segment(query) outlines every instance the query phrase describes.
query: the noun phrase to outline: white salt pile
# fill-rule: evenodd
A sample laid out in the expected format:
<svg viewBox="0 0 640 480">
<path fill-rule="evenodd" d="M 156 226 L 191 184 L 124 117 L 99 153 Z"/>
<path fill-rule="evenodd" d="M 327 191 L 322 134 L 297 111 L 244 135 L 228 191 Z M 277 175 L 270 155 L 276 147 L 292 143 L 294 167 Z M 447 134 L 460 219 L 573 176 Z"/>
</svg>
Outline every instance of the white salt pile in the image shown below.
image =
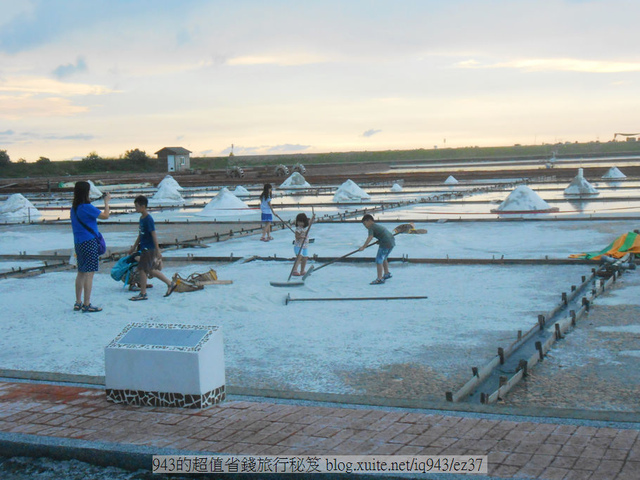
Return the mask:
<svg viewBox="0 0 640 480">
<path fill-rule="evenodd" d="M 569 185 L 564 191 L 564 196 L 585 196 L 598 195 L 599 193 L 596 188 L 591 185 L 583 176 L 583 170 L 584 169 L 580 168 L 576 176 Z"/>
<path fill-rule="evenodd" d="M 251 194 L 250 193 L 247 189 L 242 186 L 238 185 L 233 192 L 235 196 L 239 197 L 244 196 L 248 196 Z"/>
<path fill-rule="evenodd" d="M 627 178 L 625 174 L 624 174 L 616 167 L 611 167 L 607 172 L 606 174 L 602 176 L 602 179 L 622 179 Z"/>
<path fill-rule="evenodd" d="M 94 199 L 101 198 L 103 194 L 96 186 L 91 180 L 87 180 L 90 186 L 89 198 Z"/>
<path fill-rule="evenodd" d="M 390 191 L 393 192 L 400 192 L 404 189 L 401 188 L 403 187 L 398 184 L 399 183 L 394 183 L 391 188 Z"/>
<path fill-rule="evenodd" d="M 305 188 L 311 186 L 299 172 L 295 172 L 287 178 L 280 186 L 281 189 L 292 188 Z"/>
<path fill-rule="evenodd" d="M 354 182 L 349 179 L 341 185 L 336 192 L 333 198 L 333 202 L 343 202 L 359 200 L 369 200 L 371 197 Z"/>
<path fill-rule="evenodd" d="M 151 199 L 149 199 L 149 204 L 157 206 L 158 205 L 181 205 L 185 203 L 185 201 L 178 190 L 172 184 L 168 183 L 166 184 L 161 184 L 157 191 Z"/>
<path fill-rule="evenodd" d="M 243 215 L 256 213 L 251 208 L 232 193 L 225 187 L 220 190 L 220 192 L 196 215 L 203 216 L 219 216 L 222 214 L 235 214 Z"/>
<path fill-rule="evenodd" d="M 524 185 L 520 185 L 503 201 L 497 209 L 490 210 L 494 213 L 543 213 L 557 211 L 558 207 L 552 207 L 546 202 L 535 192 L 529 187 Z"/>
<path fill-rule="evenodd" d="M 158 188 L 160 188 L 164 185 L 166 185 L 173 186 L 176 190 L 180 191 L 184 189 L 184 188 L 180 186 L 178 182 L 170 175 L 166 175 L 164 179 L 158 184 Z"/>
<path fill-rule="evenodd" d="M 444 184 L 449 185 L 454 185 L 459 183 L 457 179 L 454 177 L 450 175 L 445 181 Z"/>
<path fill-rule="evenodd" d="M 9 220 L 21 220 L 38 218 L 42 215 L 31 202 L 21 194 L 17 193 L 9 196 L 7 200 L 0 205 L 0 218 L 6 221 Z"/>
</svg>

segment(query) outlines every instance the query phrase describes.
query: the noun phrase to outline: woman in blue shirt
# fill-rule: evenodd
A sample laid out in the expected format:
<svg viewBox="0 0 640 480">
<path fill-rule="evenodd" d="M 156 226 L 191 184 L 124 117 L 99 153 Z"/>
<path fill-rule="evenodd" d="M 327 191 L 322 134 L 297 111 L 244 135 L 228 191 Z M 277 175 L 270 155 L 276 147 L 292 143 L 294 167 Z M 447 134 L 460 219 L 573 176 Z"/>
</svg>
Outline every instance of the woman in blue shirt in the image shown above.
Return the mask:
<svg viewBox="0 0 640 480">
<path fill-rule="evenodd" d="M 75 184 L 73 202 L 70 216 L 74 237 L 75 251 L 77 258 L 77 275 L 75 284 L 76 300 L 74 306 L 74 311 L 81 311 L 89 313 L 100 312 L 101 308 L 93 306 L 90 301 L 94 274 L 98 269 L 98 241 L 96 237 L 98 232 L 97 219 L 108 219 L 110 212 L 109 206 L 110 194 L 106 193 L 104 197 L 105 208 L 102 212 L 90 203 L 89 195 L 90 189 L 90 184 L 84 181 L 80 181 Z"/>
</svg>

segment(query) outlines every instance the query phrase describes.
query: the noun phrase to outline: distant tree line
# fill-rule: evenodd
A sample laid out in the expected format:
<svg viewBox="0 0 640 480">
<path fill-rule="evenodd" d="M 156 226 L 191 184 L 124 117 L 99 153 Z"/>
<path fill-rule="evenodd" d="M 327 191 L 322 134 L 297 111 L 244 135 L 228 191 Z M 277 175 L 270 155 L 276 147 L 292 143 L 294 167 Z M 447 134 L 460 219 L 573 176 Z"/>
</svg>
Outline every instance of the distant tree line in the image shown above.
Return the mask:
<svg viewBox="0 0 640 480">
<path fill-rule="evenodd" d="M 42 176 L 56 175 L 60 176 L 109 172 L 146 172 L 163 171 L 167 168 L 164 163 L 148 156 L 145 151 L 136 148 L 127 151 L 118 158 L 103 158 L 97 152 L 93 151 L 88 154 L 79 161 L 52 161 L 47 157 L 41 156 L 36 162 L 30 163 L 20 157 L 16 162 L 12 162 L 10 157 L 6 150 L 0 150 L 0 176 L 7 177 Z"/>
</svg>

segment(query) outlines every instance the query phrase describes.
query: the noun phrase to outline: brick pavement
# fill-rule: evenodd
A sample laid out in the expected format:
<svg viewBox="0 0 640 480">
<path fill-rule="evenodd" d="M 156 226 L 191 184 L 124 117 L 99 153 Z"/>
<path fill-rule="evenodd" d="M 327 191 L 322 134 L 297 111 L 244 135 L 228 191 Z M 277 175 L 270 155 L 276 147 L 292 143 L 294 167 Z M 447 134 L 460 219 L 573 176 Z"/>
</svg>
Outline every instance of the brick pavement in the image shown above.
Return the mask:
<svg viewBox="0 0 640 480">
<path fill-rule="evenodd" d="M 103 389 L 35 383 L 0 382 L 0 432 L 143 446 L 212 453 L 267 455 L 289 454 L 294 455 L 489 455 L 489 476 L 498 478 L 629 480 L 640 478 L 640 440 L 637 428 L 624 429 L 561 424 L 541 420 L 517 422 L 451 413 L 430 414 L 403 409 L 387 409 L 313 406 L 257 401 L 231 401 L 203 410 L 185 410 L 117 405 L 107 402 Z"/>
</svg>

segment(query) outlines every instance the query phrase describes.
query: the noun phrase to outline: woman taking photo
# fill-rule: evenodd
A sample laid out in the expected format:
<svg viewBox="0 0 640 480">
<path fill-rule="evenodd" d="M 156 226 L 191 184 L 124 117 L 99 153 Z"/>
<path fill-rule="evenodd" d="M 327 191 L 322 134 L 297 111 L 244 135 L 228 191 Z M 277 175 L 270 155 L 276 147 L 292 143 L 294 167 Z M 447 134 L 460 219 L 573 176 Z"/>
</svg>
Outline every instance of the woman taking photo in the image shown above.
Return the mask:
<svg viewBox="0 0 640 480">
<path fill-rule="evenodd" d="M 97 219 L 108 219 L 110 213 L 109 206 L 110 194 L 106 193 L 104 197 L 105 208 L 103 212 L 91 204 L 89 198 L 90 184 L 84 181 L 80 181 L 75 184 L 73 202 L 70 216 L 74 237 L 75 251 L 77 258 L 77 275 L 75 285 L 76 299 L 73 310 L 90 313 L 102 311 L 101 308 L 93 306 L 90 300 L 94 274 L 98 271 L 99 261 L 98 251 L 99 247 Z"/>
</svg>

